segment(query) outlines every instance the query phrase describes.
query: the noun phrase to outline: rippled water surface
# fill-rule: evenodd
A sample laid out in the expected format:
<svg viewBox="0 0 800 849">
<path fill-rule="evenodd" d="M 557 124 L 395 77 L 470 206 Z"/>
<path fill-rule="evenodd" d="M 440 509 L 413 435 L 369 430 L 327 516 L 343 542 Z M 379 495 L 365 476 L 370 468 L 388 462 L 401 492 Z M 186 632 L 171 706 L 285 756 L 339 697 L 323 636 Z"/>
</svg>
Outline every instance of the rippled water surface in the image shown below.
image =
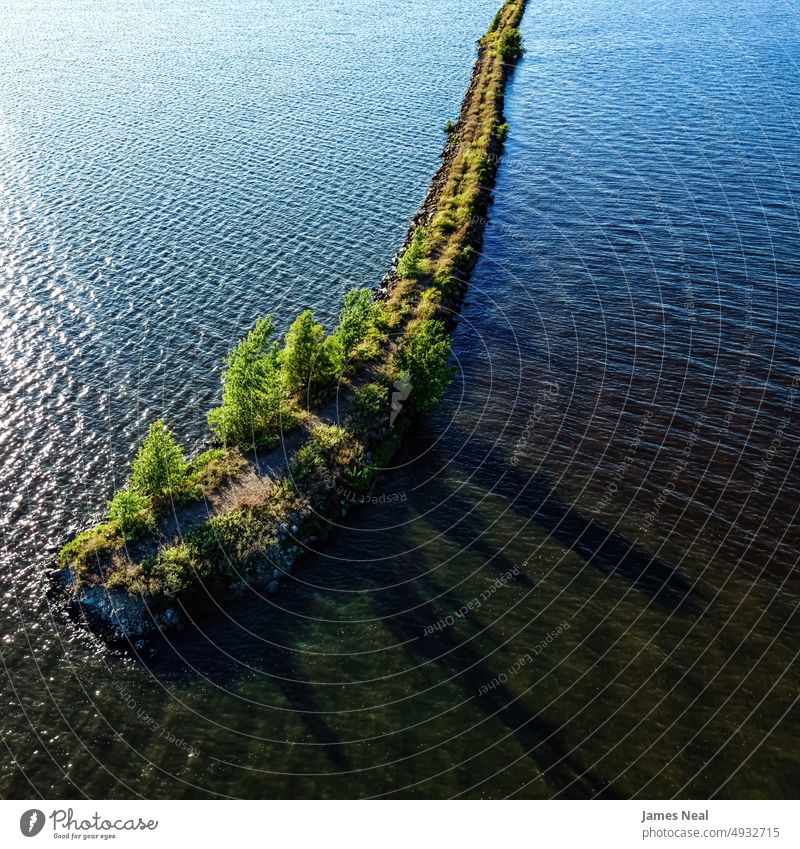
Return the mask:
<svg viewBox="0 0 800 849">
<path fill-rule="evenodd" d="M 639 4 L 628 0 L 530 3 L 523 27 L 527 50 L 506 95 L 510 132 L 482 254 L 454 340 L 459 376 L 442 404 L 420 427 L 375 495 L 386 502 L 359 508 L 274 599 L 248 598 L 162 643 L 147 667 L 113 654 L 48 607 L 42 576 L 53 539 L 103 506 L 146 422 L 161 414 L 189 444 L 203 437 L 203 413 L 216 399 L 221 355 L 255 316 L 271 310 L 281 324 L 306 305 L 329 320 L 346 285 L 378 282 L 436 166 L 444 120 L 455 114 L 494 3 L 344 2 L 336 4 L 170 3 L 10 3 L 0 29 L 0 281 L 2 581 L 3 739 L 0 790 L 5 796 L 634 796 L 798 796 L 798 421 L 800 10 L 796 2 Z"/>
</svg>

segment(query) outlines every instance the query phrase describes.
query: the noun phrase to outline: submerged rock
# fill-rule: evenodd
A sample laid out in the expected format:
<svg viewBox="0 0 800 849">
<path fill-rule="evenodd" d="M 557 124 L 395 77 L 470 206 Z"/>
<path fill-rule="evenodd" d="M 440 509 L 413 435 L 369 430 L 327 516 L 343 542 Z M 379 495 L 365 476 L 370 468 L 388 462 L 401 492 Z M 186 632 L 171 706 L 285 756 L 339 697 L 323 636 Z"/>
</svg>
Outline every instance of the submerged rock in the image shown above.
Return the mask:
<svg viewBox="0 0 800 849">
<path fill-rule="evenodd" d="M 183 617 L 173 608 L 167 608 L 159 618 L 159 624 L 163 627 L 169 629 L 183 626 Z"/>
</svg>

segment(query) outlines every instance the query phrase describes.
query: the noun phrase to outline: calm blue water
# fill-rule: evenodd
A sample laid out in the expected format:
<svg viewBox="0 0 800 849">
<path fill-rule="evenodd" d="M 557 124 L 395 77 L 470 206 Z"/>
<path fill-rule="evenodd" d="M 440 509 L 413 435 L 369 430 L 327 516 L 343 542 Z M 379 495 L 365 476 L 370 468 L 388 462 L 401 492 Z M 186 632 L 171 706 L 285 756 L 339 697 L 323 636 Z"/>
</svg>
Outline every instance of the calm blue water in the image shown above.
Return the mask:
<svg viewBox="0 0 800 849">
<path fill-rule="evenodd" d="M 440 408 L 420 426 L 383 486 L 405 500 L 362 508 L 275 600 L 246 599 L 188 633 L 172 636 L 146 668 L 115 656 L 49 611 L 39 575 L 51 536 L 103 504 L 146 420 L 164 414 L 189 442 L 203 436 L 202 413 L 215 399 L 220 356 L 256 315 L 270 310 L 283 322 L 307 304 L 328 318 L 348 283 L 375 284 L 391 257 L 437 163 L 443 120 L 455 114 L 493 4 L 346 2 L 331 7 L 214 3 L 202 14 L 186 5 L 12 4 L 0 36 L 0 132 L 3 397 L 0 476 L 5 590 L 0 610 L 5 714 L 0 790 L 5 796 L 592 796 L 796 796 L 798 715 L 798 406 L 800 29 L 797 2 L 636 4 L 630 0 L 532 3 L 523 24 L 527 50 L 505 98 L 510 133 L 483 252 L 453 346 L 461 374 Z"/>
</svg>

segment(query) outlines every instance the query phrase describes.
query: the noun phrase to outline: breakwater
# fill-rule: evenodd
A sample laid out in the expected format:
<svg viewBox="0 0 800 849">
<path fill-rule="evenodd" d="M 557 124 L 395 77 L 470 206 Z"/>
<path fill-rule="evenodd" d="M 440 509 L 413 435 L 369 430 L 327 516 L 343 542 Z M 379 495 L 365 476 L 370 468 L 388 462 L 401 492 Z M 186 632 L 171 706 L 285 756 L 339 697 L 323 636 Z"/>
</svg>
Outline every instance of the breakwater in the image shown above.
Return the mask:
<svg viewBox="0 0 800 849">
<path fill-rule="evenodd" d="M 279 340 L 270 316 L 265 316 L 229 354 L 223 379 L 222 403 L 208 415 L 215 447 L 189 461 L 164 422 L 155 422 L 133 462 L 131 477 L 110 503 L 107 520 L 68 541 L 58 553 L 56 579 L 90 625 L 124 638 L 140 637 L 152 630 L 180 627 L 190 613 L 255 583 L 278 593 L 283 575 L 294 569 L 305 548 L 321 541 L 358 498 L 342 497 L 343 490 L 365 499 L 417 415 L 435 404 L 454 375 L 448 362 L 449 334 L 481 244 L 495 173 L 508 127 L 503 118 L 503 95 L 507 76 L 522 52 L 518 25 L 526 3 L 513 0 L 502 5 L 483 38 L 457 121 L 446 126 L 448 138 L 441 163 L 392 267 L 375 294 L 354 289 L 346 297 L 336 328 L 329 336 L 306 309 Z"/>
</svg>

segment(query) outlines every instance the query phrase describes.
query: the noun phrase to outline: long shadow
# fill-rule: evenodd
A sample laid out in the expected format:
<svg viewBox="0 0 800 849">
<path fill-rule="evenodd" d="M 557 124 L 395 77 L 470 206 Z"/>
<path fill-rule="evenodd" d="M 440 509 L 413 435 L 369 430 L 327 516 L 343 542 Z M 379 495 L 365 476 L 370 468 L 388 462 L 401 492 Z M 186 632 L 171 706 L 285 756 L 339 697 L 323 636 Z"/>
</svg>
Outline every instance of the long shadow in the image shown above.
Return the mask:
<svg viewBox="0 0 800 849">
<path fill-rule="evenodd" d="M 280 606 L 272 606 L 264 599 L 246 599 L 226 608 L 226 614 L 202 618 L 201 633 L 194 631 L 157 640 L 158 655 L 150 664 L 155 675 L 170 679 L 203 676 L 213 685 L 224 686 L 243 674 L 243 664 L 271 677 L 318 744 L 323 746 L 337 770 L 349 770 L 344 748 L 321 712 L 315 685 L 305 682 L 292 647 L 303 637 L 305 616 L 313 616 L 321 597 L 340 598 L 337 590 L 310 589 L 290 580 L 284 588 Z M 622 579 L 670 610 L 683 606 L 700 609 L 700 594 L 680 571 L 559 498 L 552 480 L 544 473 L 531 474 L 508 463 L 487 440 L 471 434 L 469 456 L 479 462 L 464 463 L 459 477 L 502 496 L 522 518 L 531 518 L 561 544 L 580 554 L 593 568 Z M 437 608 L 447 613 L 461 608 L 463 601 L 451 588 L 440 585 L 433 573 L 371 595 L 376 610 L 416 662 L 436 662 L 474 694 L 500 671 L 489 669 L 477 651 L 450 629 L 424 638 L 422 632 L 434 618 L 429 600 L 438 597 Z M 560 745 L 554 728 L 539 716 L 533 715 L 501 686 L 482 695 L 478 701 L 483 710 L 505 722 L 563 795 L 613 795 L 613 790 L 583 770 Z M 482 534 L 476 519 L 480 509 L 456 489 L 446 491 L 447 509 L 428 511 L 426 519 L 462 548 L 475 553 L 501 574 L 515 565 Z M 341 587 L 365 589 L 385 585 L 380 572 L 362 563 Z M 469 625 L 482 632 L 481 638 L 497 645 L 497 640 L 472 613 Z M 333 533 L 327 543 L 335 551 L 346 531 Z M 419 439 L 410 441 L 410 454 L 420 454 Z M 530 579 L 520 574 L 516 579 L 531 587 Z M 384 561 L 381 569 L 403 570 Z"/>
<path fill-rule="evenodd" d="M 325 718 L 314 685 L 304 680 L 304 674 L 291 647 L 301 639 L 304 630 L 302 614 L 312 615 L 311 595 L 306 592 L 296 592 L 291 610 L 271 605 L 261 597 L 245 598 L 226 608 L 226 615 L 216 614 L 202 617 L 195 627 L 189 627 L 184 632 L 167 634 L 150 641 L 152 656 L 147 662 L 150 669 L 158 678 L 181 682 L 203 678 L 215 687 L 228 688 L 249 668 L 266 677 L 282 692 L 293 712 L 304 724 L 313 738 L 322 748 L 338 771 L 345 771 L 351 768 L 343 746 Z"/>
<path fill-rule="evenodd" d="M 520 516 L 533 520 L 565 547 L 581 555 L 589 565 L 608 575 L 614 575 L 649 596 L 656 603 L 665 608 L 700 613 L 705 607 L 703 594 L 679 569 L 634 543 L 596 519 L 584 514 L 559 497 L 551 477 L 543 472 L 529 473 L 511 464 L 486 440 L 478 436 L 465 434 L 462 439 L 470 441 L 470 456 L 482 458 L 473 466 L 464 466 L 460 478 L 470 477 L 472 482 L 505 498 Z M 426 517 L 443 529 L 447 516 L 459 509 L 469 516 L 476 508 L 454 490 L 446 496 L 454 504 L 454 510 L 430 511 Z M 448 534 L 465 547 L 480 548 L 473 525 L 462 521 L 446 527 Z M 458 432 L 450 436 L 454 444 L 460 444 Z M 422 455 L 421 442 L 410 448 Z"/>
<path fill-rule="evenodd" d="M 512 560 L 493 544 L 490 537 L 491 527 L 487 526 L 478 502 L 468 499 L 459 491 L 453 490 L 447 493 L 447 510 L 435 509 L 426 512 L 425 520 L 435 527 L 439 533 L 458 544 L 460 550 L 476 554 L 490 568 L 500 576 L 506 575 L 520 565 Z M 510 579 L 510 583 L 516 583 L 530 589 L 536 585 L 525 573 L 521 571 Z M 457 514 L 458 520 L 452 520 Z"/>
<path fill-rule="evenodd" d="M 417 582 L 407 582 L 394 590 L 391 605 L 382 593 L 374 594 L 374 607 L 383 618 L 385 625 L 404 646 L 413 664 L 434 663 L 442 667 L 448 679 L 458 680 L 466 692 L 475 694 L 474 703 L 489 716 L 496 718 L 510 730 L 558 793 L 566 798 L 585 798 L 595 796 L 615 799 L 617 795 L 612 787 L 582 767 L 560 742 L 556 728 L 539 715 L 533 714 L 501 684 L 478 695 L 504 669 L 491 669 L 471 646 L 460 639 L 454 629 L 446 629 L 431 637 L 418 638 L 428 621 L 422 613 L 426 608 L 426 597 L 419 591 Z M 405 611 L 401 616 L 394 613 L 399 594 L 400 607 Z"/>
</svg>

